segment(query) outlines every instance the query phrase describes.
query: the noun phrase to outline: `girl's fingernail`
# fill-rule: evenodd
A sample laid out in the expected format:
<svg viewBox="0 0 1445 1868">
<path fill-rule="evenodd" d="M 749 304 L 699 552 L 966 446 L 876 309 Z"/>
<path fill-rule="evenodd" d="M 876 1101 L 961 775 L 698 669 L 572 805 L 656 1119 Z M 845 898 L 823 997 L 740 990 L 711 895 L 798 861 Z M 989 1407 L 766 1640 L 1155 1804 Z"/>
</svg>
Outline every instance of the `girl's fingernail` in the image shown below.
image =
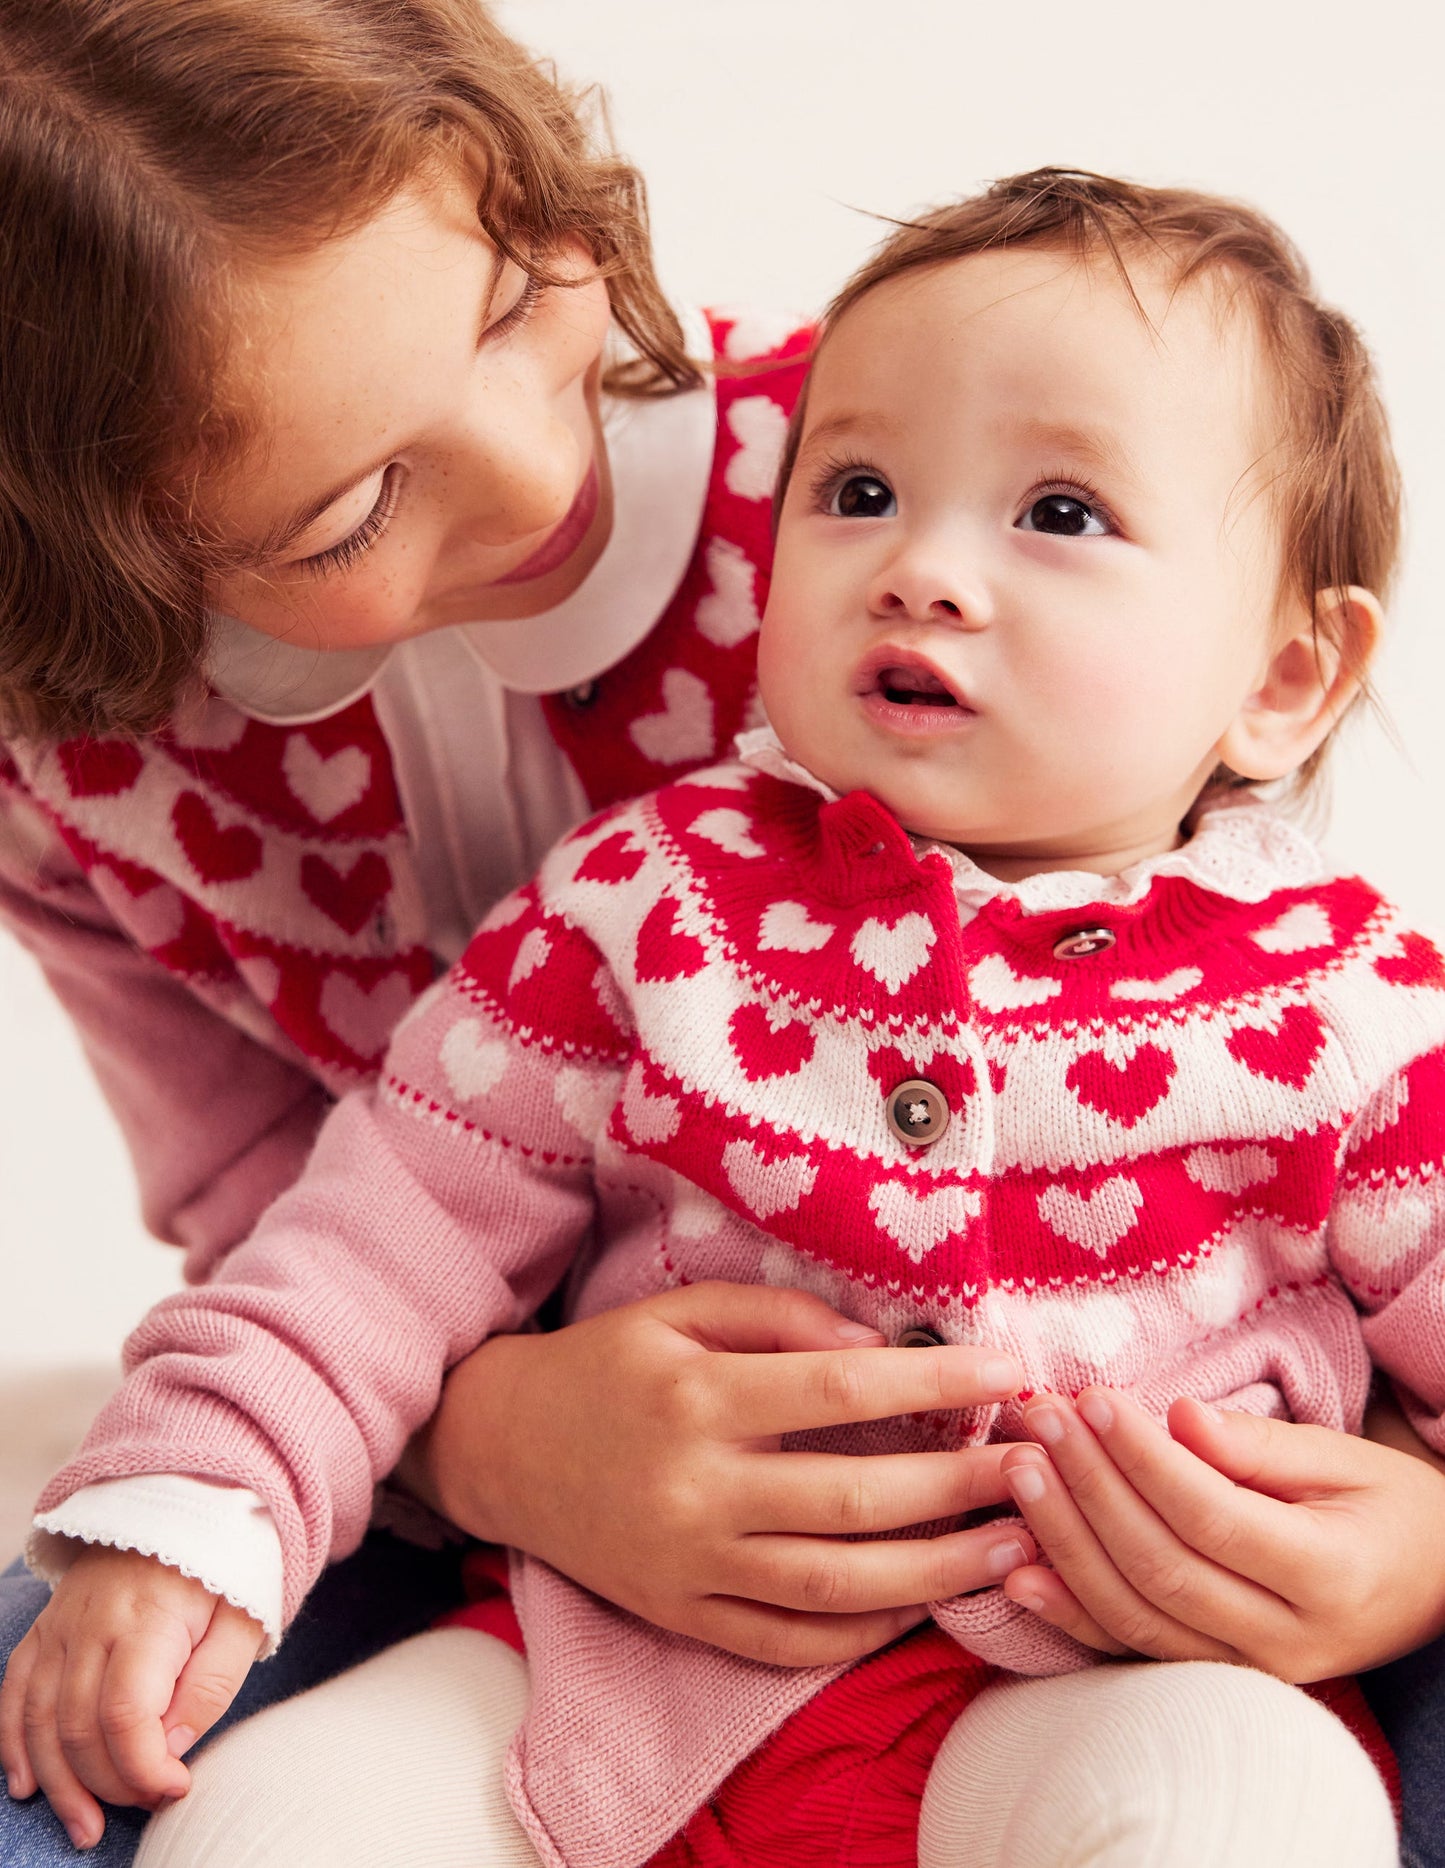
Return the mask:
<svg viewBox="0 0 1445 1868">
<path fill-rule="evenodd" d="M 1214 1405 L 1196 1398 L 1195 1405 L 1214 1422 L 1222 1422 L 1224 1418 L 1224 1412 Z"/>
<path fill-rule="evenodd" d="M 184 1755 L 196 1741 L 197 1735 L 193 1729 L 184 1725 L 176 1725 L 167 1732 L 167 1746 L 170 1756 L 178 1759 Z"/>
<path fill-rule="evenodd" d="M 1045 1605 L 1042 1596 L 1022 1589 L 1012 1593 L 1010 1599 L 1032 1613 L 1039 1614 Z"/>
<path fill-rule="evenodd" d="M 873 1338 L 882 1338 L 882 1333 L 874 1328 L 853 1321 L 843 1321 L 835 1325 L 835 1334 L 844 1340 L 853 1341 L 861 1341 Z"/>
<path fill-rule="evenodd" d="M 1045 1484 L 1042 1473 L 1037 1465 L 1030 1463 L 1012 1467 L 1003 1474 L 1015 1499 L 1022 1504 L 1035 1504 L 1044 1496 Z"/>
<path fill-rule="evenodd" d="M 1030 1561 L 1028 1554 L 1017 1540 L 1010 1539 L 994 1545 L 989 1551 L 987 1557 L 987 1572 L 996 1577 L 1003 1577 Z"/>
<path fill-rule="evenodd" d="M 1021 1375 L 1016 1363 L 1005 1357 L 997 1357 L 985 1363 L 980 1373 L 981 1384 L 987 1393 L 998 1398 L 1006 1398 L 1016 1393 L 1021 1383 Z"/>
<path fill-rule="evenodd" d="M 1029 1430 L 1047 1444 L 1056 1444 L 1063 1438 L 1065 1425 L 1062 1415 L 1051 1407 L 1043 1406 L 1029 1410 L 1026 1419 Z"/>
<path fill-rule="evenodd" d="M 1077 1401 L 1078 1411 L 1090 1427 L 1097 1433 L 1107 1432 L 1114 1424 L 1114 1410 L 1105 1396 L 1096 1391 L 1091 1391 Z"/>
</svg>

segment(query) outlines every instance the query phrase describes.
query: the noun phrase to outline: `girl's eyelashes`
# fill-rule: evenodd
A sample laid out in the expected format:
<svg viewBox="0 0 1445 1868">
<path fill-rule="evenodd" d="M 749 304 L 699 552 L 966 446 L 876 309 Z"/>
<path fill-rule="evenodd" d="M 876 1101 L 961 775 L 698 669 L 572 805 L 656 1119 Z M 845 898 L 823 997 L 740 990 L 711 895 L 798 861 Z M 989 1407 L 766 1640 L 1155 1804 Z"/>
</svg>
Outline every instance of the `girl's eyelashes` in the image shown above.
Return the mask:
<svg viewBox="0 0 1445 1868">
<path fill-rule="evenodd" d="M 531 315 L 540 300 L 544 287 L 538 279 L 529 274 L 524 276 L 525 283 L 517 298 L 506 312 L 487 327 L 483 335 L 484 342 L 503 338 L 522 326 Z"/>
<path fill-rule="evenodd" d="M 1056 482 L 1036 488 L 1023 512 L 1015 522 L 1017 529 L 1065 538 L 1101 537 L 1116 533 L 1119 529 L 1108 509 L 1091 486 L 1078 480 Z"/>
<path fill-rule="evenodd" d="M 298 561 L 295 568 L 309 575 L 320 576 L 352 568 L 380 538 L 395 511 L 401 485 L 402 467 L 394 461 L 385 469 L 377 501 L 371 510 L 351 534 L 332 547 Z"/>
<path fill-rule="evenodd" d="M 891 486 L 879 472 L 860 461 L 839 462 L 831 460 L 820 469 L 814 482 L 813 494 L 815 503 L 824 511 L 834 516 L 852 519 L 888 518 L 897 515 L 897 500 Z"/>
</svg>

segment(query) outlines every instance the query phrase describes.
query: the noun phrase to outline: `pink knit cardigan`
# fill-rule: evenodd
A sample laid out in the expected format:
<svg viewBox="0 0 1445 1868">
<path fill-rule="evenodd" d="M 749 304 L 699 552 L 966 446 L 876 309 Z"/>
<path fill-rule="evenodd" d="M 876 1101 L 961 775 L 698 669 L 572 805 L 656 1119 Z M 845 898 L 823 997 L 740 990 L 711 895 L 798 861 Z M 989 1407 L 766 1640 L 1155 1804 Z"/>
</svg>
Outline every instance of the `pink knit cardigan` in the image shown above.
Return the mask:
<svg viewBox="0 0 1445 1868">
<path fill-rule="evenodd" d="M 487 1333 L 517 1327 L 564 1277 L 573 1317 L 704 1277 L 810 1287 L 893 1338 L 918 1325 L 1013 1352 L 1035 1390 L 1110 1381 L 1157 1413 L 1178 1395 L 1356 1430 L 1374 1361 L 1400 1381 L 1413 1424 L 1439 1449 L 1445 1400 L 1445 964 L 1362 881 L 1334 876 L 1280 816 L 1250 799 L 1216 805 L 1181 850 L 1114 882 L 1071 874 L 1000 885 L 953 851 L 915 844 L 869 796 L 825 797 L 758 734 L 746 756 L 595 819 L 553 852 L 536 882 L 499 905 L 459 963 L 400 1027 L 377 1089 L 348 1098 L 329 1121 L 308 1172 L 204 1289 L 162 1303 L 129 1343 L 130 1379 L 41 1507 L 94 1480 L 162 1470 L 252 1486 L 272 1509 L 284 1545 L 288 1616 L 324 1563 L 361 1538 L 374 1484 L 434 1405 L 443 1371 Z M 833 1674 L 756 1665 L 640 1623 L 529 1558 L 514 1559 L 535 1695 L 511 1759 L 510 1792 L 536 1846 L 553 1868 L 636 1868 L 744 1757 Z M 934 1606 L 938 1622 L 981 1658 L 1024 1672 L 1066 1671 L 1093 1658 L 992 1591 Z M 973 1444 L 1021 1431 L 1014 1405 L 817 1434 L 811 1444 L 866 1451 Z M 931 1146 L 905 1143 L 887 1119 L 900 1085 L 921 1079 L 951 1114 Z"/>
</svg>

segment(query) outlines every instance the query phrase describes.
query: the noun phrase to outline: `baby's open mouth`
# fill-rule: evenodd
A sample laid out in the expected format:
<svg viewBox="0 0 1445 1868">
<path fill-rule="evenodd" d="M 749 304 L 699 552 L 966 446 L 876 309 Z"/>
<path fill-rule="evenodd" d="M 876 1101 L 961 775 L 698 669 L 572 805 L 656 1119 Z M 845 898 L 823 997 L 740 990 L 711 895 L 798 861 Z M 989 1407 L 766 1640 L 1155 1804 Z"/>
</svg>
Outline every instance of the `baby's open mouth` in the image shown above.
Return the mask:
<svg viewBox="0 0 1445 1868">
<path fill-rule="evenodd" d="M 955 708 L 960 704 L 939 678 L 922 668 L 914 666 L 886 666 L 879 669 L 876 678 L 877 689 L 889 702 L 898 705 Z"/>
</svg>

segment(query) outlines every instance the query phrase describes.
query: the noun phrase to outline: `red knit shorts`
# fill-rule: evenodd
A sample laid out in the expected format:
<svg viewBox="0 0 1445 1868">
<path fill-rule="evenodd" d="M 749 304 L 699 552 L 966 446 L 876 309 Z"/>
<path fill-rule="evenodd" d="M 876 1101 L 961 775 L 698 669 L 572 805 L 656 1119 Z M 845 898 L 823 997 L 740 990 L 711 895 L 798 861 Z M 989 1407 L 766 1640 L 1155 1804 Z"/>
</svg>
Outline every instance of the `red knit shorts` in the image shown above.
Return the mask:
<svg viewBox="0 0 1445 1868">
<path fill-rule="evenodd" d="M 948 1730 L 973 1698 L 999 1671 L 967 1654 L 934 1624 L 927 1624 L 832 1681 L 741 1763 L 683 1829 L 653 1859 L 647 1868 L 916 1868 L 919 1809 L 929 1770 Z M 443 1624 L 477 1627 L 525 1650 L 506 1590 L 503 1553 L 479 1549 L 467 1563 L 468 1603 Z M 1342 1718 L 1376 1764 L 1399 1817 L 1399 1784 L 1393 1756 L 1355 1681 L 1341 1678 L 1304 1689 Z"/>
</svg>

